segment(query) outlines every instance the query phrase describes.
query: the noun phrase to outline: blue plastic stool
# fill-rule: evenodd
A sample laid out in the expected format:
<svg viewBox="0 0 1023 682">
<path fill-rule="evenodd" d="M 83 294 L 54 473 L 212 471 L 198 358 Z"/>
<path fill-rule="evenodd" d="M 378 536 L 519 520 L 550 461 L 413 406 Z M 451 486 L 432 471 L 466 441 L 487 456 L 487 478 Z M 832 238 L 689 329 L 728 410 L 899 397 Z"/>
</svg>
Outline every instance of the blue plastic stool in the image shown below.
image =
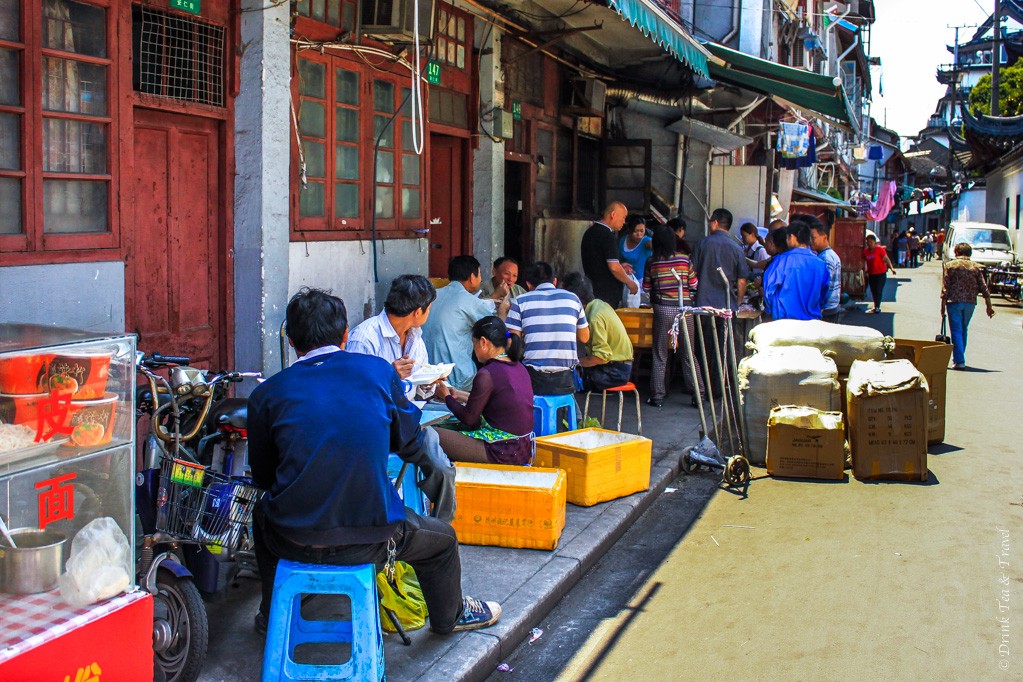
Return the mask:
<svg viewBox="0 0 1023 682">
<path fill-rule="evenodd" d="M 567 419 L 569 426 L 568 431 L 576 430 L 578 422 L 578 411 L 574 396 L 570 395 L 553 396 L 535 395 L 533 400 L 534 414 L 534 435 L 543 436 L 557 433 L 562 429 L 559 429 L 558 413 L 561 408 L 567 408 Z"/>
<path fill-rule="evenodd" d="M 328 680 L 352 680 L 377 682 L 384 679 L 384 656 L 374 566 L 370 564 L 350 566 L 316 565 L 280 560 L 276 572 L 264 654 L 262 682 Z M 352 621 L 309 621 L 301 618 L 301 599 L 304 594 L 344 594 L 351 599 Z M 302 644 L 323 642 L 334 643 L 351 642 L 351 657 L 346 663 L 337 665 L 304 664 L 294 661 L 295 647 Z"/>
<path fill-rule="evenodd" d="M 404 505 L 423 517 L 429 514 L 429 506 L 424 495 L 417 485 L 421 473 L 419 469 L 410 463 L 406 468 L 401 482 L 401 486 L 398 490 L 399 496 L 403 499 Z M 388 456 L 387 473 L 393 484 L 397 487 L 397 478 L 405 461 L 395 454 L 391 452 Z"/>
</svg>

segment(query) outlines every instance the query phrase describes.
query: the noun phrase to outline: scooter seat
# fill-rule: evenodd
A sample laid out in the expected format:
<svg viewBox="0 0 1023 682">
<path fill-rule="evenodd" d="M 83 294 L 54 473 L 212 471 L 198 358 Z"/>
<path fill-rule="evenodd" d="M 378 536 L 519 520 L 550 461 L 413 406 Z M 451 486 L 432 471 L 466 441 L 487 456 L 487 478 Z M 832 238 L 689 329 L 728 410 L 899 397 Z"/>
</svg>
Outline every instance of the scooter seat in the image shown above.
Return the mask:
<svg viewBox="0 0 1023 682">
<path fill-rule="evenodd" d="M 214 424 L 220 427 L 229 427 L 242 430 L 247 429 L 247 400 L 239 398 L 228 398 L 221 401 L 212 408 L 210 416 Z"/>
</svg>

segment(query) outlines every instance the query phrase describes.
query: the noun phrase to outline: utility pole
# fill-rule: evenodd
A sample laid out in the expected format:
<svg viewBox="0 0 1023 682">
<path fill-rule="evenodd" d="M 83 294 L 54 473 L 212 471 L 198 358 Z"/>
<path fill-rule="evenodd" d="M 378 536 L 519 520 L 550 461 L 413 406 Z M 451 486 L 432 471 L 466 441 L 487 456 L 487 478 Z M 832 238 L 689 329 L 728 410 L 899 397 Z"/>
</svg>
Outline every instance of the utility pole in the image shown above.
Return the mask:
<svg viewBox="0 0 1023 682">
<path fill-rule="evenodd" d="M 995 0 L 995 6 L 993 18 L 992 78 L 991 79 L 991 116 L 999 116 L 999 88 L 1001 41 L 1001 0 Z"/>
</svg>

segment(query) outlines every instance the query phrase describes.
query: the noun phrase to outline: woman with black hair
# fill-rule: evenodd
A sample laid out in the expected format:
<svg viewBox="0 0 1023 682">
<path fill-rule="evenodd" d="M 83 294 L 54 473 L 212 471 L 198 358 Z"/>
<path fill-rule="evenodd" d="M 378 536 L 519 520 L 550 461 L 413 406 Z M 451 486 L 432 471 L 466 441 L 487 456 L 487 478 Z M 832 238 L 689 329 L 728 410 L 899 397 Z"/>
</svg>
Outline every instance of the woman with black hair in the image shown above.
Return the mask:
<svg viewBox="0 0 1023 682">
<path fill-rule="evenodd" d="M 437 428 L 441 447 L 452 461 L 520 465 L 530 465 L 534 455 L 533 430 L 533 393 L 529 375 L 522 361 L 524 349 L 522 337 L 509 332 L 504 322 L 496 316 L 486 316 L 475 323 L 471 332 L 474 355 L 481 365 L 476 375 L 470 392 L 453 389 L 441 382 L 437 386 L 435 397 L 442 399 L 460 423 L 454 428 Z M 471 434 L 461 429 L 472 429 Z"/>
<path fill-rule="evenodd" d="M 674 353 L 669 344 L 669 333 L 682 306 L 691 306 L 698 280 L 689 257 L 678 250 L 675 232 L 669 226 L 661 226 L 655 229 L 653 240 L 653 255 L 646 264 L 643 287 L 650 295 L 654 313 L 651 383 L 651 395 L 646 402 L 652 406 L 661 408 L 667 389 Z M 687 390 L 694 393 L 694 386 L 699 385 L 703 395 L 701 374 L 693 371 L 685 357 L 683 367 L 683 378 Z M 688 336 L 695 343 L 695 326 L 690 315 L 685 318 Z M 676 272 L 681 279 L 681 301 L 679 283 L 675 276 Z"/>
</svg>

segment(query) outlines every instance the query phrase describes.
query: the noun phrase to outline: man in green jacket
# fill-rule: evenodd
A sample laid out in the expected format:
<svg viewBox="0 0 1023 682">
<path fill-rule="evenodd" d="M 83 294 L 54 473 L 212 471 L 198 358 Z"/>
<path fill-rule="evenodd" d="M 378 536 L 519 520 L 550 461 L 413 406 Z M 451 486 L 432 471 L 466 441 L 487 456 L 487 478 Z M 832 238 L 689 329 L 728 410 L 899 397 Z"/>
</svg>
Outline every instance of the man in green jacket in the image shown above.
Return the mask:
<svg viewBox="0 0 1023 682">
<path fill-rule="evenodd" d="M 591 391 L 599 391 L 624 385 L 630 380 L 633 360 L 633 347 L 623 323 L 612 307 L 601 299 L 595 299 L 591 282 L 581 273 L 573 272 L 566 275 L 562 284 L 563 288 L 577 295 L 582 303 L 590 328 L 590 339 L 585 345 L 585 354 L 581 354 L 579 364 L 582 369 L 584 389 Z"/>
</svg>

